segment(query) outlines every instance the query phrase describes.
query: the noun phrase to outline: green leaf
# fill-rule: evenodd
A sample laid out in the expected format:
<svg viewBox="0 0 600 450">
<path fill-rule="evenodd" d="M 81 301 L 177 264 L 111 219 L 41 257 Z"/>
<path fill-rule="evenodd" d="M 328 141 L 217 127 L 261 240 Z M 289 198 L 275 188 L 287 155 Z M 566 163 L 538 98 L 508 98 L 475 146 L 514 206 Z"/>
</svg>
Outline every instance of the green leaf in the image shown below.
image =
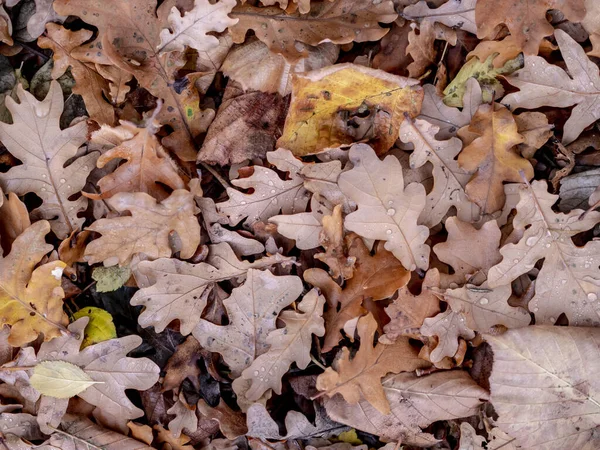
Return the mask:
<svg viewBox="0 0 600 450">
<path fill-rule="evenodd" d="M 33 370 L 33 374 L 30 380 L 30 384 L 43 395 L 63 399 L 70 398 L 80 393 L 93 384 L 102 383 L 95 381 L 79 367 L 66 361 L 43 361 L 36 365 Z"/>
<path fill-rule="evenodd" d="M 113 266 L 109 267 L 99 266 L 94 269 L 92 273 L 92 277 L 96 282 L 96 292 L 111 292 L 116 290 L 123 286 L 125 282 L 131 277 L 131 269 L 127 266 Z"/>
<path fill-rule="evenodd" d="M 85 307 L 73 314 L 73 319 L 76 320 L 82 317 L 89 317 L 90 319 L 84 331 L 84 339 L 81 346 L 81 349 L 94 344 L 115 338 L 117 337 L 116 329 L 111 314 L 104 310 L 96 307 Z"/>
</svg>

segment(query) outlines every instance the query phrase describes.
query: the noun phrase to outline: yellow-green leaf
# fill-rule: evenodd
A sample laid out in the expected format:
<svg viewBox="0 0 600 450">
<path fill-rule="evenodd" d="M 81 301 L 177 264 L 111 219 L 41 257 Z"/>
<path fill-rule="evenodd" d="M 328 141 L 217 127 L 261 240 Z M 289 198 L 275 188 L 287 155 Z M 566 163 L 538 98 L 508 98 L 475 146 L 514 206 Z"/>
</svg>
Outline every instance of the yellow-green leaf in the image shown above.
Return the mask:
<svg viewBox="0 0 600 450">
<path fill-rule="evenodd" d="M 352 428 L 352 429 L 343 432 L 338 435 L 337 439 L 338 441 L 347 443 L 353 445 L 360 445 L 364 443 L 359 439 L 357 434 L 356 429 Z"/>
<path fill-rule="evenodd" d="M 73 319 L 76 320 L 82 317 L 89 317 L 90 319 L 84 331 L 84 339 L 81 346 L 82 349 L 90 345 L 96 344 L 117 337 L 116 329 L 111 314 L 104 310 L 96 307 L 85 307 L 73 314 Z"/>
<path fill-rule="evenodd" d="M 127 266 L 120 266 L 116 265 L 116 266 L 107 267 L 101 266 L 94 268 L 92 273 L 92 277 L 96 282 L 96 292 L 111 292 L 116 290 L 123 286 L 131 276 L 131 269 Z"/>
<path fill-rule="evenodd" d="M 33 374 L 30 379 L 30 384 L 43 395 L 58 398 L 70 398 L 80 393 L 92 385 L 99 383 L 95 381 L 79 367 L 66 361 L 43 361 L 36 365 L 33 370 Z"/>
</svg>

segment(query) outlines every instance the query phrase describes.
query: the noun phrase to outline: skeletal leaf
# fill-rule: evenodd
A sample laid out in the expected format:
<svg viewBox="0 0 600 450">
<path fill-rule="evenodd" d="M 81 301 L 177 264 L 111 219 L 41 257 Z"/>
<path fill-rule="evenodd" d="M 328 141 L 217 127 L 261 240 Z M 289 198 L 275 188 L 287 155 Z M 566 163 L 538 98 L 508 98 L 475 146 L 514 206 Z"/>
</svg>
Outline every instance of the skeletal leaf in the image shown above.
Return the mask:
<svg viewBox="0 0 600 450">
<path fill-rule="evenodd" d="M 6 104 L 14 119 L 14 124 L 0 123 L 0 139 L 12 154 L 24 163 L 11 168 L 7 173 L 0 173 L 0 185 L 4 190 L 21 196 L 32 192 L 42 199 L 43 204 L 31 213 L 49 221 L 55 234 L 62 239 L 81 227 L 85 219 L 76 216 L 87 207 L 87 199 L 81 197 L 76 200 L 68 199 L 82 189 L 98 155 L 97 153 L 91 153 L 76 159 L 65 167 L 66 162 L 75 157 L 80 145 L 86 141 L 87 126 L 84 121 L 64 130 L 59 128 L 59 121 L 63 108 L 63 94 L 58 82 L 53 81 L 45 99 L 41 103 L 19 85 L 17 91 L 20 103 L 16 103 L 12 98 L 6 98 Z"/>
<path fill-rule="evenodd" d="M 338 64 L 294 77 L 291 103 L 282 136 L 277 142 L 278 146 L 289 149 L 297 156 L 319 153 L 327 149 L 351 144 L 358 141 L 370 143 L 379 155 L 391 148 L 397 138 L 400 125 L 404 119 L 404 113 L 414 118 L 419 112 L 423 96 L 423 92 L 416 80 L 392 75 L 382 71 L 352 64 Z"/>
<path fill-rule="evenodd" d="M 152 197 L 144 193 L 119 193 L 106 200 L 111 207 L 120 212 L 129 211 L 132 216 L 127 216 L 97 220 L 87 229 L 103 234 L 100 238 L 93 241 L 86 247 L 85 258 L 90 265 L 101 262 L 106 266 L 118 264 L 124 265 L 130 262 L 134 254 L 144 253 L 153 259 L 170 256 L 174 252 L 170 245 L 169 235 L 175 230 L 181 242 L 180 257 L 186 259 L 193 255 L 200 241 L 200 227 L 194 214 L 196 209 L 191 192 L 180 189 L 175 191 L 167 198 L 159 203 Z"/>
<path fill-rule="evenodd" d="M 358 320 L 357 330 L 361 344 L 356 354 L 351 359 L 348 347 L 343 347 L 341 356 L 337 361 L 334 368 L 329 367 L 326 371 L 317 378 L 317 389 L 324 392 L 327 396 L 331 397 L 338 393 L 342 395 L 347 402 L 353 404 L 357 403 L 364 398 L 382 414 L 387 414 L 391 412 L 390 405 L 381 385 L 381 379 L 389 373 L 410 372 L 430 365 L 427 361 L 418 358 L 418 351 L 410 345 L 408 338 L 399 338 L 392 344 L 388 345 L 380 343 L 374 347 L 373 342 L 378 325 L 371 313 Z"/>
<path fill-rule="evenodd" d="M 60 261 L 49 262 L 35 268 L 40 261 L 53 247 L 45 242 L 44 236 L 51 230 L 48 221 L 38 221 L 24 231 L 13 243 L 11 252 L 0 259 L 0 317 L 3 322 L 11 327 L 8 343 L 13 346 L 20 347 L 34 340 L 41 334 L 48 340 L 58 337 L 68 323 L 68 318 L 63 310 L 63 301 L 64 293 L 61 287 L 61 279 L 63 270 L 66 265 Z"/>
<path fill-rule="evenodd" d="M 205 51 L 218 46 L 218 38 L 207 33 L 212 32 L 222 32 L 229 27 L 237 23 L 238 19 L 231 19 L 228 15 L 236 4 L 235 0 L 221 0 L 213 5 L 207 0 L 195 0 L 193 8 L 182 16 L 176 6 L 171 7 L 168 17 L 169 28 L 160 32 L 160 42 L 157 47 L 159 53 L 178 51 L 184 51 L 186 46 L 193 48 L 199 52 Z"/>
<path fill-rule="evenodd" d="M 296 300 L 302 291 L 301 279 L 296 276 L 284 276 L 276 277 L 268 271 L 260 271 L 249 268 L 244 285 L 233 290 L 231 296 L 222 302 L 227 309 L 230 324 L 223 326 L 219 326 L 205 320 L 201 319 L 193 331 L 194 336 L 205 349 L 222 354 L 224 360 L 229 366 L 234 375 L 239 374 L 260 356 L 268 350 L 270 345 L 267 339 L 268 334 L 275 330 L 276 320 L 281 310 Z M 261 397 L 261 392 L 255 399 Z"/>
<path fill-rule="evenodd" d="M 35 366 L 30 381 L 31 385 L 43 395 L 59 398 L 70 398 L 80 393 L 92 385 L 97 383 L 79 367 L 68 362 L 59 360 L 57 361 L 42 361 Z"/>
<path fill-rule="evenodd" d="M 437 140 L 435 136 L 440 128 L 421 119 L 412 120 L 406 119 L 400 127 L 400 140 L 414 144 L 414 150 L 410 157 L 410 169 L 422 167 L 427 161 L 433 165 L 434 186 L 431 192 L 427 195 L 425 207 L 419 217 L 419 223 L 431 228 L 439 223 L 452 207 L 456 208 L 458 218 L 467 222 L 473 222 L 478 220 L 480 211 L 478 206 L 470 201 L 465 192 L 465 188 L 473 173 L 460 167 L 455 159 L 462 147 L 460 140 L 454 137 L 446 141 Z"/>
<path fill-rule="evenodd" d="M 358 205 L 358 210 L 346 216 L 345 221 L 346 228 L 366 238 L 386 241 L 385 248 L 396 256 L 407 270 L 424 269 L 428 267 L 430 247 L 424 244 L 429 234 L 428 228 L 416 223 L 426 204 L 426 197 L 424 188 L 421 184 L 413 183 L 404 188 L 402 169 L 399 161 L 394 156 L 387 156 L 382 162 L 370 147 L 363 144 L 356 144 L 350 149 L 349 156 L 354 168 L 341 174 L 338 183 L 343 193 Z"/>
<path fill-rule="evenodd" d="M 466 325 L 464 317 L 461 314 L 449 309 L 431 318 L 426 318 L 421 327 L 421 334 L 425 336 L 435 336 L 439 339 L 435 349 L 430 353 L 430 358 L 433 363 L 441 362 L 445 357 L 453 357 L 456 353 L 459 347 L 458 338 L 461 337 L 467 340 L 475 338 L 475 333 Z"/>
<path fill-rule="evenodd" d="M 299 369 L 305 369 L 311 361 L 310 353 L 312 345 L 312 335 L 321 336 L 325 334 L 324 320 L 321 318 L 325 301 L 324 297 L 318 294 L 317 290 L 313 289 L 305 295 L 297 307 L 299 312 L 286 310 L 281 313 L 279 317 L 285 324 L 285 328 L 273 329 L 266 338 L 265 343 L 269 346 L 267 351 L 259 355 L 242 373 L 242 378 L 251 380 L 251 386 L 245 394 L 249 401 L 258 400 L 268 389 L 272 389 L 277 394 L 281 394 L 282 377 L 294 362 Z"/>
<path fill-rule="evenodd" d="M 600 264 L 600 241 L 590 241 L 583 247 L 579 247 L 574 244 L 571 237 L 592 227 L 600 221 L 600 212 L 592 211 L 582 217 L 583 210 L 574 210 L 566 214 L 556 213 L 551 209 L 558 197 L 547 192 L 547 185 L 545 181 L 533 181 L 530 187 L 523 187 L 520 192 L 520 200 L 517 206 L 517 214 L 513 221 L 513 226 L 522 232 L 522 238 L 515 244 L 507 244 L 500 251 L 503 257 L 502 261 L 490 269 L 488 276 L 489 286 L 495 287 L 510 283 L 533 268 L 537 261 L 543 258 L 544 262 L 536 280 L 535 295 L 529 304 L 529 308 L 535 315 L 537 324 L 555 323 L 561 313 L 565 313 L 571 325 L 593 325 L 599 322 L 597 311 L 600 294 L 600 283 L 598 279 L 598 268 Z"/>
</svg>

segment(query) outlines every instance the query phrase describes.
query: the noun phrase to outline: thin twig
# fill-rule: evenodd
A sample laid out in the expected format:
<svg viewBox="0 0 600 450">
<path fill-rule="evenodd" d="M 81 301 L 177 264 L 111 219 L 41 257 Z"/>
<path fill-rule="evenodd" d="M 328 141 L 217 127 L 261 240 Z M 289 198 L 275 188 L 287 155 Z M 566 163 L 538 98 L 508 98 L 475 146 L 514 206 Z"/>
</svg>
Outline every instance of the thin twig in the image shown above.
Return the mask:
<svg viewBox="0 0 600 450">
<path fill-rule="evenodd" d="M 226 189 L 231 187 L 231 185 L 213 168 L 209 165 L 203 162 L 200 162 L 203 168 L 204 168 L 216 178 L 222 186 Z"/>
</svg>

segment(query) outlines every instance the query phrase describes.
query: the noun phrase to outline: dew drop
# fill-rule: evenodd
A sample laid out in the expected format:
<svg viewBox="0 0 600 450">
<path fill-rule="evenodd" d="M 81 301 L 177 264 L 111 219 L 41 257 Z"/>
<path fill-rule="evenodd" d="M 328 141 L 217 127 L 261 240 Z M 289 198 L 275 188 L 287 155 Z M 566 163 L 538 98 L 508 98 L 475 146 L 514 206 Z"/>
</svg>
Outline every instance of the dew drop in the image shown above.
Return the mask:
<svg viewBox="0 0 600 450">
<path fill-rule="evenodd" d="M 276 192 L 275 188 L 274 190 L 273 188 L 270 192 L 271 194 L 275 194 Z"/>
<path fill-rule="evenodd" d="M 268 181 L 268 185 L 271 186 L 275 185 L 274 184 L 273 181 Z"/>
<path fill-rule="evenodd" d="M 387 215 L 390 216 L 391 216 L 395 215 L 396 211 L 395 209 L 391 208 L 390 207 L 387 211 Z"/>
<path fill-rule="evenodd" d="M 538 312 L 539 310 L 540 309 L 536 307 L 532 310 L 535 312 Z"/>
<path fill-rule="evenodd" d="M 42 178 L 47 178 L 47 175 L 46 174 L 42 174 Z"/>
<path fill-rule="evenodd" d="M 66 181 L 66 179 L 62 178 L 58 181 L 60 181 L 60 183 L 65 183 Z"/>
<path fill-rule="evenodd" d="M 551 323 L 555 323 L 556 321 L 557 320 L 553 317 L 550 317 L 549 320 Z"/>
<path fill-rule="evenodd" d="M 517 264 L 519 261 L 519 259 L 514 259 L 513 262 L 515 264 Z"/>
<path fill-rule="evenodd" d="M 389 200 L 388 203 L 389 206 L 393 205 L 393 200 Z"/>
<path fill-rule="evenodd" d="M 392 230 L 388 229 L 387 231 L 386 229 L 386 234 L 391 235 L 392 234 Z"/>
<path fill-rule="evenodd" d="M 549 243 L 548 242 L 545 246 L 546 248 L 550 248 L 551 244 Z"/>
<path fill-rule="evenodd" d="M 564 279 L 560 281 L 562 285 L 566 284 L 567 280 L 565 279 Z"/>
<path fill-rule="evenodd" d="M 534 236 L 530 237 L 526 240 L 526 245 L 528 246 L 532 246 L 537 242 L 538 238 Z"/>
<path fill-rule="evenodd" d="M 598 298 L 597 294 L 593 293 L 588 293 L 587 296 L 588 300 L 592 301 L 596 301 Z"/>
<path fill-rule="evenodd" d="M 489 300 L 486 298 L 481 298 L 479 301 L 479 302 L 481 305 L 485 305 L 489 303 Z"/>
<path fill-rule="evenodd" d="M 254 376 L 258 376 L 259 374 L 260 373 L 256 370 L 253 372 Z"/>
<path fill-rule="evenodd" d="M 246 201 L 242 201 L 241 203 L 240 201 L 241 205 L 246 205 L 247 202 Z"/>
<path fill-rule="evenodd" d="M 261 372 L 265 372 L 266 368 L 265 370 L 265 367 L 261 367 L 260 370 Z"/>
</svg>

